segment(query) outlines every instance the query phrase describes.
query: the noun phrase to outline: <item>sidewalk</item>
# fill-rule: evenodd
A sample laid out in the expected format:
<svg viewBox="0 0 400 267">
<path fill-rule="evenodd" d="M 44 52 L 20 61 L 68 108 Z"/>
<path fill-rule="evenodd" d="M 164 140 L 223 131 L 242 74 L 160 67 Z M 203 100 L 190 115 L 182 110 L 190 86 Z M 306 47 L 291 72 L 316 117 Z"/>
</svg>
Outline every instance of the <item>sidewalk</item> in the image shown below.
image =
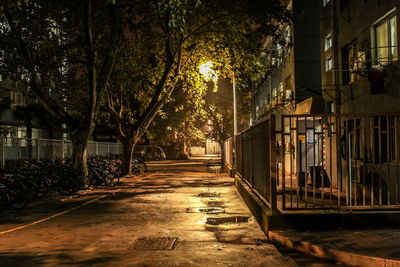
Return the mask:
<svg viewBox="0 0 400 267">
<path fill-rule="evenodd" d="M 47 205 L 39 203 L 26 210 L 5 212 L 0 218 L 0 229 L 5 233 L 0 235 L 0 266 L 298 266 L 291 258 L 282 255 L 266 237 L 242 200 L 234 187 L 233 179 L 223 174 L 212 173 L 207 161 L 164 161 L 149 164 L 150 171 L 146 176 L 139 178 L 124 178 L 120 187 L 108 191 L 106 187 L 98 192 L 94 191 L 63 201 L 56 205 Z"/>
<path fill-rule="evenodd" d="M 305 232 L 293 231 L 270 231 L 269 236 L 270 240 L 283 246 L 298 250 L 307 254 L 322 258 L 341 262 L 345 264 L 357 266 L 400 266 L 400 228 L 398 229 L 355 230 L 321 231 L 309 231 Z"/>
<path fill-rule="evenodd" d="M 242 181 L 239 177 L 236 177 L 236 183 L 238 190 L 265 229 L 270 229 L 267 233 L 269 240 L 278 245 L 310 255 L 335 262 L 353 266 L 400 266 L 400 226 L 396 225 L 399 212 L 395 211 L 372 211 L 345 213 L 333 213 L 323 210 L 317 210 L 312 212 L 296 213 L 287 213 L 271 215 L 269 209 L 258 197 L 247 184 Z M 379 228 L 379 224 L 383 225 L 384 221 L 393 223 L 391 227 Z M 346 226 L 342 228 L 328 228 L 339 224 Z M 325 226 L 326 230 L 322 229 L 321 225 Z M 358 225 L 359 229 L 355 226 Z"/>
</svg>

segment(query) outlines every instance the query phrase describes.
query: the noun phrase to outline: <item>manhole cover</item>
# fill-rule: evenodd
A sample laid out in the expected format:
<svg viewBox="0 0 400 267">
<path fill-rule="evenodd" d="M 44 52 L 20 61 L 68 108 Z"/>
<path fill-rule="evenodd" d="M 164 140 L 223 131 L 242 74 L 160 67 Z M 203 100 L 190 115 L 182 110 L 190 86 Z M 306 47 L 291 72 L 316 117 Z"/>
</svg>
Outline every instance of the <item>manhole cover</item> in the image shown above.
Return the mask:
<svg viewBox="0 0 400 267">
<path fill-rule="evenodd" d="M 141 237 L 143 238 L 139 238 L 128 247 L 128 249 L 133 250 L 173 250 L 175 247 L 178 240 L 178 238 L 176 237 Z"/>
<path fill-rule="evenodd" d="M 200 193 L 196 196 L 199 197 L 219 197 L 220 195 L 220 193 L 214 192 L 204 192 Z"/>
<path fill-rule="evenodd" d="M 249 221 L 249 217 L 247 216 L 232 216 L 230 217 L 217 217 L 219 218 L 211 217 L 207 218 L 206 223 L 207 224 L 216 225 L 228 223 L 245 223 Z"/>
<path fill-rule="evenodd" d="M 199 208 L 198 211 L 206 213 L 223 213 L 226 211 L 223 208 L 219 207 L 206 207 L 202 208 Z"/>
</svg>

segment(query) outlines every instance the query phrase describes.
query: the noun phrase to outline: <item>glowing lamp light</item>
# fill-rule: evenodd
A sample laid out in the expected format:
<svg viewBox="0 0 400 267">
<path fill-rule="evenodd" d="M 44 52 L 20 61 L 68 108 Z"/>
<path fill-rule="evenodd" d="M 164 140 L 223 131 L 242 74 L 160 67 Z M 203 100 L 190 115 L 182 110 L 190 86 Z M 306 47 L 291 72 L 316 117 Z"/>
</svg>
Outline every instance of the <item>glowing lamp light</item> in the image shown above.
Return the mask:
<svg viewBox="0 0 400 267">
<path fill-rule="evenodd" d="M 211 80 L 215 81 L 219 78 L 213 69 L 214 62 L 208 61 L 200 65 L 199 70 L 200 68 L 200 72 L 207 81 Z"/>
</svg>

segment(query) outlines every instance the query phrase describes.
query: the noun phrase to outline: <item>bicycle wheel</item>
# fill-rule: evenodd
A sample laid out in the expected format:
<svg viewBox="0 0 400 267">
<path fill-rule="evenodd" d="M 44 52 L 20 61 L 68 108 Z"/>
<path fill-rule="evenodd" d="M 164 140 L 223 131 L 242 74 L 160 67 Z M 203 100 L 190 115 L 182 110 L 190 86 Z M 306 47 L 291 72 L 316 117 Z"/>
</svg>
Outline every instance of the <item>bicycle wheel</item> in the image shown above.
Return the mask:
<svg viewBox="0 0 400 267">
<path fill-rule="evenodd" d="M 57 187 L 57 191 L 62 195 L 71 195 L 78 191 L 77 187 L 74 181 L 73 182 L 71 178 L 64 177 L 66 178 L 64 178 L 58 182 Z"/>
<path fill-rule="evenodd" d="M 24 188 L 25 188 L 25 192 L 27 193 L 31 200 L 33 200 L 37 198 L 39 194 L 39 189 L 37 185 L 36 185 L 34 181 L 28 178 L 21 181 Z"/>
<path fill-rule="evenodd" d="M 132 167 L 132 173 L 134 176 L 138 176 L 142 173 L 141 172 L 139 168 L 135 166 L 136 167 Z"/>
<path fill-rule="evenodd" d="M 6 186 L 2 184 L 0 184 L 0 211 L 7 209 L 9 205 L 9 199 L 7 191 L 8 191 Z"/>
<path fill-rule="evenodd" d="M 101 184 L 101 178 L 96 169 L 92 168 L 91 168 L 88 173 L 88 177 L 91 185 L 97 185 Z"/>
<path fill-rule="evenodd" d="M 26 207 L 30 200 L 29 196 L 22 188 L 14 187 L 12 188 L 8 188 L 8 202 L 10 207 L 14 209 L 22 209 Z"/>
<path fill-rule="evenodd" d="M 112 173 L 106 173 L 104 179 L 105 184 L 112 187 L 116 186 L 119 182 L 119 176 Z"/>
<path fill-rule="evenodd" d="M 49 182 L 45 179 L 43 177 L 39 177 L 37 180 L 36 184 L 38 188 L 38 197 L 42 197 L 46 195 L 48 192 L 50 188 Z"/>
</svg>

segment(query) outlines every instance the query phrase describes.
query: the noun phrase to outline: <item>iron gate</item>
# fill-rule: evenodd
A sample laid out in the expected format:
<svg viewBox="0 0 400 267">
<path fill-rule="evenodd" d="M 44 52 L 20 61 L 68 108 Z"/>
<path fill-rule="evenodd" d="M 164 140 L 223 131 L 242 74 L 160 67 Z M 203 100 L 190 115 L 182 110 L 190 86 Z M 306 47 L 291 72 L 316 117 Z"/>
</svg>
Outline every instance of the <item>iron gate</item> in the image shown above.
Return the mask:
<svg viewBox="0 0 400 267">
<path fill-rule="evenodd" d="M 277 177 L 278 207 L 284 210 L 291 209 L 336 209 L 340 208 L 351 209 L 367 209 L 400 208 L 399 183 L 399 114 L 363 115 L 355 114 L 328 115 L 285 115 L 281 116 L 279 131 L 277 131 L 277 148 L 279 155 Z"/>
</svg>

